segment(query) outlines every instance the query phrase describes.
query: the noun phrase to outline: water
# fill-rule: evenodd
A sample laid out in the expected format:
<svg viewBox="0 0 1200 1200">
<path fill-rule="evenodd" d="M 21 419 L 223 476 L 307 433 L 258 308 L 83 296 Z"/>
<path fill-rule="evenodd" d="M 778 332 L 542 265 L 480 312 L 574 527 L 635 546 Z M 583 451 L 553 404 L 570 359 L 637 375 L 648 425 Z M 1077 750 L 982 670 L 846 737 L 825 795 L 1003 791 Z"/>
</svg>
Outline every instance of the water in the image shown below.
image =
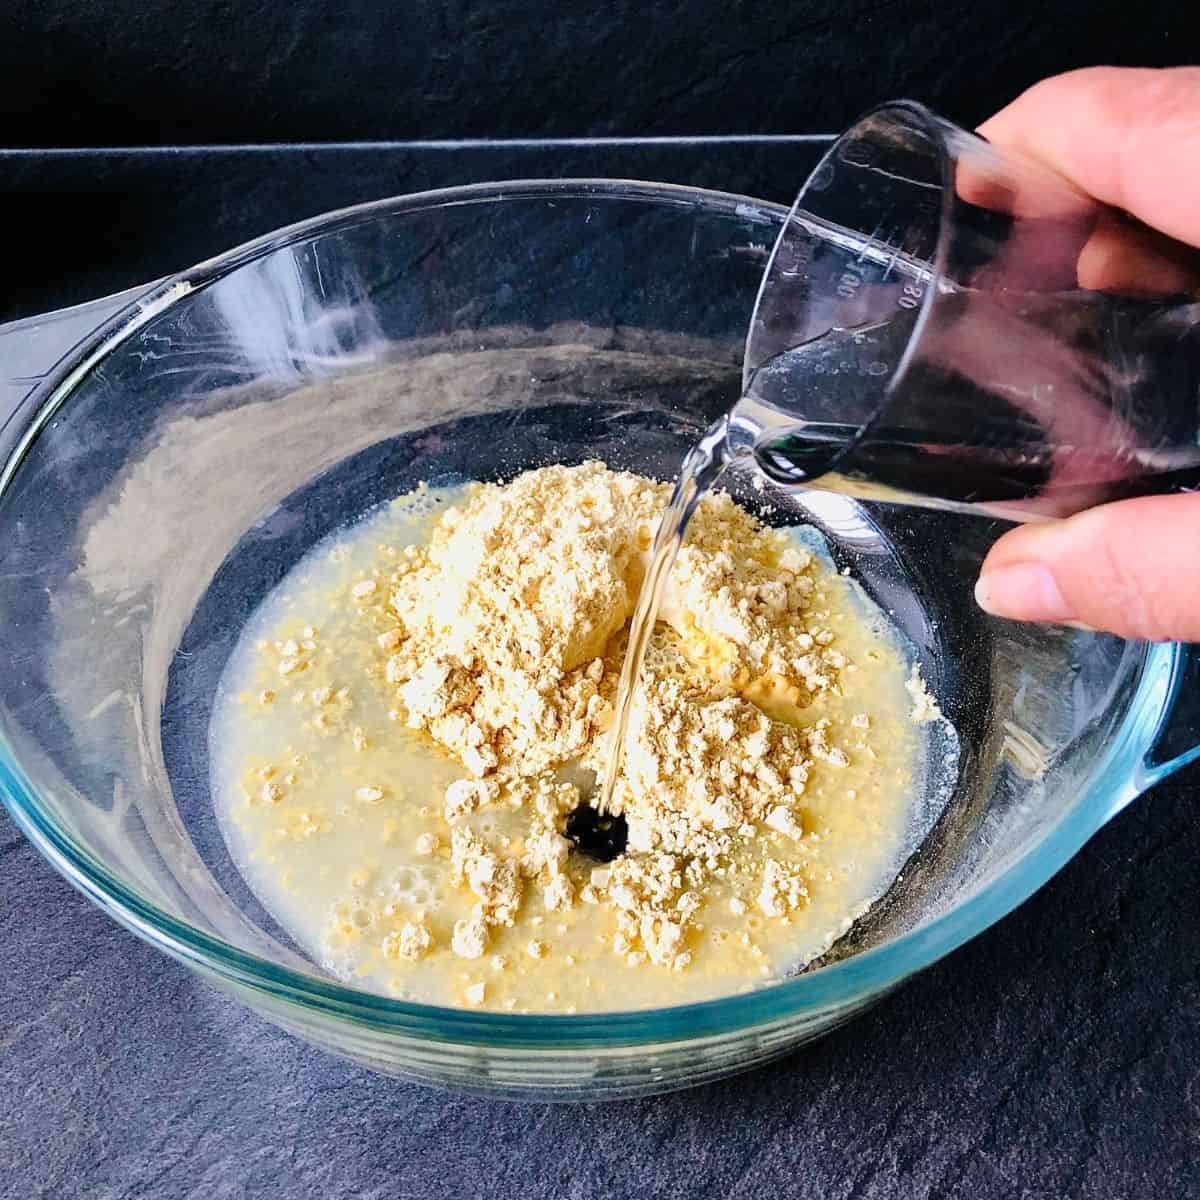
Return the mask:
<svg viewBox="0 0 1200 1200">
<path fill-rule="evenodd" d="M 614 707 L 611 748 L 595 806 L 603 813 L 614 813 L 613 799 L 622 764 L 632 705 L 673 563 L 685 539 L 689 523 L 705 494 L 712 489 L 733 460 L 753 456 L 764 473 L 777 480 L 797 484 L 824 474 L 857 432 L 856 426 L 796 422 L 756 395 L 755 381 L 731 411 L 713 424 L 684 457 L 679 476 L 652 544 L 648 567 L 630 623 L 629 637 Z M 769 370 L 756 374 L 759 384 L 772 377 Z M 777 467 L 786 458 L 787 472 Z"/>
<path fill-rule="evenodd" d="M 779 483 L 803 485 L 820 476 L 823 480 L 859 431 L 859 426 L 826 419 L 800 421 L 779 404 L 779 393 L 805 378 L 815 396 L 827 374 L 840 369 L 852 386 L 856 376 L 861 387 L 877 390 L 878 381 L 867 368 L 880 352 L 871 339 L 880 333 L 874 329 L 839 331 L 778 355 L 752 374 L 745 393 L 730 411 L 713 424 L 684 458 L 680 473 L 652 545 L 648 567 L 631 620 L 628 645 L 616 696 L 611 747 L 596 803 L 602 813 L 614 812 L 613 800 L 622 763 L 632 704 L 671 568 L 684 541 L 689 523 L 701 500 L 735 459 L 752 456 L 762 472 Z M 861 400 L 851 411 L 862 410 Z M 864 369 L 855 371 L 855 361 Z"/>
<path fill-rule="evenodd" d="M 1066 515 L 1121 498 L 1195 490 L 1200 484 L 1200 323 L 1181 315 L 1176 305 L 1099 295 L 1025 296 L 1013 311 L 988 293 L 959 287 L 939 297 L 937 318 L 920 327 L 915 309 L 847 327 L 836 326 L 773 355 L 750 372 L 745 395 L 730 415 L 730 436 L 750 444 L 763 471 L 780 484 L 804 486 L 819 478 L 821 489 L 924 507 L 980 511 L 1017 520 Z"/>
<path fill-rule="evenodd" d="M 629 640 L 616 697 L 610 751 L 595 803 L 602 813 L 615 813 L 614 800 L 635 693 L 673 563 L 685 539 L 687 527 L 700 502 L 734 459 L 752 457 L 759 471 L 780 485 L 803 487 L 818 480 L 823 488 L 856 496 L 953 508 L 986 500 L 1001 501 L 1029 495 L 1046 476 L 1037 455 L 1011 455 L 982 469 L 977 452 L 962 460 L 943 445 L 930 446 L 918 430 L 887 429 L 885 438 L 864 440 L 861 435 L 881 406 L 886 383 L 879 365 L 899 358 L 897 351 L 912 335 L 912 314 L 901 320 L 836 330 L 780 352 L 750 374 L 744 395 L 728 413 L 712 425 L 686 456 L 651 549 L 649 565 L 630 624 Z M 852 448 L 856 459 L 852 474 L 839 474 Z M 981 483 L 993 486 L 986 496 L 980 492 Z"/>
<path fill-rule="evenodd" d="M 688 525 L 704 495 L 713 487 L 735 455 L 728 438 L 728 419 L 722 416 L 684 457 L 678 479 L 652 545 L 649 564 L 631 620 L 629 638 L 615 703 L 611 748 L 596 807 L 603 813 L 613 812 L 612 802 L 621 766 L 633 700 L 672 565 L 683 543 Z"/>
</svg>

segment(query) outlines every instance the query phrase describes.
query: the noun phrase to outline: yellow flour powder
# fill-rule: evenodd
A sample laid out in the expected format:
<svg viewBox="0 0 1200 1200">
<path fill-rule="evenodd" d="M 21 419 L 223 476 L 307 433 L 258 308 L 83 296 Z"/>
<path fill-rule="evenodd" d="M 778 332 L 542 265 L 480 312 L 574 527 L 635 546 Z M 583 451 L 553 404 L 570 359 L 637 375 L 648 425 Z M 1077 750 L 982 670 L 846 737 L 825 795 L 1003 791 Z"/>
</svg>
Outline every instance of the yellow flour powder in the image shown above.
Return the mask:
<svg viewBox="0 0 1200 1200">
<path fill-rule="evenodd" d="M 579 902 L 609 904 L 617 920 L 612 949 L 627 959 L 681 969 L 691 962 L 688 932 L 711 878 L 755 872 L 748 882 L 764 915 L 779 919 L 803 905 L 808 893 L 799 869 L 758 853 L 768 829 L 797 842 L 802 863 L 819 858 L 819 835 L 805 831 L 802 800 L 813 761 L 845 766 L 848 760 L 827 720 L 804 721 L 804 711 L 818 694 L 836 687 L 847 660 L 811 608 L 813 559 L 785 533 L 767 528 L 723 493 L 704 498 L 675 567 L 634 709 L 616 805 L 628 821 L 628 850 L 614 865 L 596 869 L 578 894 L 566 869 L 570 846 L 563 834 L 565 818 L 580 802 L 578 789 L 555 774 L 571 762 L 602 770 L 626 624 L 633 610 L 667 487 L 595 462 L 528 472 L 507 485 L 474 485 L 465 501 L 441 514 L 426 545 L 409 547 L 350 589 L 351 600 L 380 648 L 375 679 L 390 690 L 408 727 L 426 732 L 469 772 L 445 792 L 445 818 L 453 827 L 453 877 L 476 896 L 475 911 L 456 923 L 451 950 L 465 959 L 483 956 L 493 927 L 513 925 L 526 886 L 536 886 L 547 911 L 562 911 Z M 490 845 L 461 824 L 469 814 L 489 805 L 506 805 L 528 813 L 528 830 L 519 848 Z M 290 645 L 281 656 L 280 673 L 293 670 Z"/>
</svg>

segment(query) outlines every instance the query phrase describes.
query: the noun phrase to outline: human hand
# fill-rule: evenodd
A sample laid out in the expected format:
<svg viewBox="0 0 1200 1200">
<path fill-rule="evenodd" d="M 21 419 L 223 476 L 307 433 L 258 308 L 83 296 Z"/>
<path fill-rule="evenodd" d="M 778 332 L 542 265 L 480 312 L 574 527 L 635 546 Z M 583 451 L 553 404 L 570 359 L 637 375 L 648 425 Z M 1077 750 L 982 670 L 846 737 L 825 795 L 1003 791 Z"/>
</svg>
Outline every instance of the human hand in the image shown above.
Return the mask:
<svg viewBox="0 0 1200 1200">
<path fill-rule="evenodd" d="M 981 127 L 979 132 L 1000 148 L 1021 152 L 1046 164 L 1087 194 L 1142 221 L 1150 229 L 1130 232 L 1113 225 L 1098 230 L 1078 260 L 1079 285 L 1086 287 L 1119 287 L 1134 279 L 1174 278 L 1155 241 L 1160 234 L 1200 248 L 1200 68 L 1161 70 L 1093 68 L 1051 78 L 1033 87 Z M 976 588 L 976 600 L 988 613 L 1009 618 L 1073 624 L 1134 638 L 1200 641 L 1200 493 L 1142 498 L 1103 505 L 1059 522 L 1025 526 L 1003 535 L 985 559 Z"/>
</svg>

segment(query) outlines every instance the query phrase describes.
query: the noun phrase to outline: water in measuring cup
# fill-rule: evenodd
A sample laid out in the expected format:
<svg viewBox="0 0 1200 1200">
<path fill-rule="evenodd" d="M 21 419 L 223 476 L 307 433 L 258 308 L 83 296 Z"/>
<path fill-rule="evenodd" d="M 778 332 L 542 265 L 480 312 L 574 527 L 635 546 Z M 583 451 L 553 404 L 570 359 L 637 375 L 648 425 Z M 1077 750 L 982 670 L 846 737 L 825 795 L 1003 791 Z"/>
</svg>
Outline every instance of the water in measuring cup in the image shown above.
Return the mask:
<svg viewBox="0 0 1200 1200">
<path fill-rule="evenodd" d="M 903 403 L 893 403 L 887 389 L 914 335 L 918 314 L 899 310 L 888 320 L 830 332 L 778 354 L 751 373 L 745 393 L 728 417 L 730 445 L 751 452 L 757 464 L 777 485 L 812 486 L 870 499 L 950 509 L 1026 501 L 1043 493 L 1065 451 L 1042 416 L 978 385 L 951 364 L 907 363 Z M 1085 468 L 1084 458 L 1097 456 L 1090 447 L 1071 448 L 1080 486 L 1107 472 Z M 1069 389 L 1060 385 L 1055 392 L 1061 399 Z"/>
<path fill-rule="evenodd" d="M 1001 299 L 962 287 L 945 290 L 934 322 L 919 331 L 920 314 L 897 309 L 883 321 L 837 329 L 777 354 L 751 373 L 745 395 L 729 415 L 731 441 L 752 450 L 762 469 L 778 484 L 812 486 L 870 499 L 1025 519 L 1067 515 L 1098 504 L 1133 496 L 1193 490 L 1200 485 L 1200 324 L 1171 302 L 1097 294 L 1043 295 Z"/>
</svg>

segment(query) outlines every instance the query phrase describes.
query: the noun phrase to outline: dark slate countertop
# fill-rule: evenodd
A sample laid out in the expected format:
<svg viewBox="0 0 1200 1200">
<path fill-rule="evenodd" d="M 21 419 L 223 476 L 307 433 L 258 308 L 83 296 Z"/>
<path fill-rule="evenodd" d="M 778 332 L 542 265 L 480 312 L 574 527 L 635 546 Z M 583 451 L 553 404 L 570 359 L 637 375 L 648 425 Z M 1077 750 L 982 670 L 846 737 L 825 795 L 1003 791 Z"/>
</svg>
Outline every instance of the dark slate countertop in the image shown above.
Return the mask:
<svg viewBox="0 0 1200 1200">
<path fill-rule="evenodd" d="M 1038 894 L 1007 919 L 839 1032 L 767 1068 L 691 1092 L 587 1108 L 518 1105 L 453 1096 L 378 1077 L 318 1053 L 267 1025 L 124 931 L 67 886 L 0 814 L 0 1199 L 245 1200 L 261 1197 L 311 1198 L 590 1200 L 595 1197 L 949 1198 L 1188 1197 L 1200 1195 L 1200 774 L 1194 768 L 1134 803 Z M 441 182 L 535 174 L 633 174 L 617 151 L 583 150 L 517 162 L 483 149 L 435 164 L 423 152 L 396 151 L 280 153 L 0 159 L 0 204 L 34 231 L 12 261 L 0 315 L 15 316 L 131 285 L 288 220 L 343 203 Z M 783 198 L 812 149 L 778 148 L 730 159 L 728 150 L 646 151 L 642 174 Z M 54 256 L 42 255 L 64 213 L 75 223 Z"/>
</svg>

